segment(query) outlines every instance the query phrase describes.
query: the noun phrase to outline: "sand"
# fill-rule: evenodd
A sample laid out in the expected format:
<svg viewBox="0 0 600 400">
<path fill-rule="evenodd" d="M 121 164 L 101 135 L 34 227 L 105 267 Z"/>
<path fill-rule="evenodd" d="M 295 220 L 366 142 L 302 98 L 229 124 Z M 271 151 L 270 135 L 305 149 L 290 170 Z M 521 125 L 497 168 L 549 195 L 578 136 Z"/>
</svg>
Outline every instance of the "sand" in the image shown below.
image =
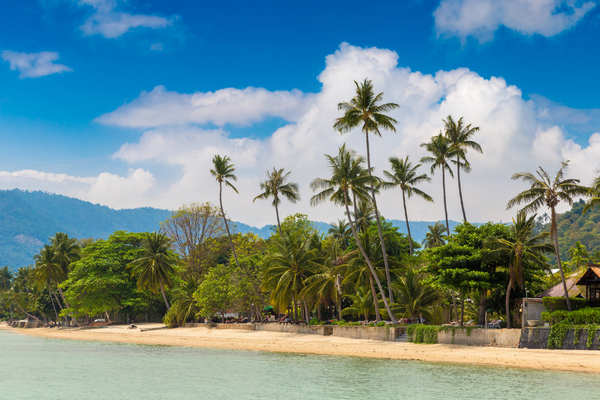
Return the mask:
<svg viewBox="0 0 600 400">
<path fill-rule="evenodd" d="M 47 328 L 29 329 L 10 329 L 5 325 L 0 328 L 24 334 L 49 338 L 102 341 L 159 345 L 205 347 L 227 349 L 263 351 L 377 358 L 465 364 L 590 373 L 600 374 L 600 351 L 570 350 L 542 350 L 446 345 L 423 345 L 419 344 L 352 339 L 326 336 L 254 331 L 213 329 L 202 327 L 153 330 L 144 332 L 139 329 L 128 329 L 125 325 L 83 330 Z M 143 329 L 153 326 L 147 325 Z"/>
</svg>

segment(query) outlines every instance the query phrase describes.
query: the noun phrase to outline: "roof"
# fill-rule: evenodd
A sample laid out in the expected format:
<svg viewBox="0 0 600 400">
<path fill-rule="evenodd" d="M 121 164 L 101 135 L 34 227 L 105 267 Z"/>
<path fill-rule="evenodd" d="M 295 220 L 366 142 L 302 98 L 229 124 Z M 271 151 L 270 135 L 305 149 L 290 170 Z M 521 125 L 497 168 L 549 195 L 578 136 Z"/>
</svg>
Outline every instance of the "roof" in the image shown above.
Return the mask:
<svg viewBox="0 0 600 400">
<path fill-rule="evenodd" d="M 576 285 L 585 285 L 587 281 L 592 280 L 596 280 L 600 279 L 600 265 L 596 264 L 588 264 L 588 268 L 585 272 L 576 283 Z"/>
<path fill-rule="evenodd" d="M 551 297 L 564 297 L 564 290 L 562 281 L 554 286 L 548 289 L 542 293 L 535 296 L 536 298 Z M 566 283 L 568 292 L 570 297 L 575 297 L 581 294 L 577 286 L 578 277 L 574 276 L 567 279 Z"/>
</svg>

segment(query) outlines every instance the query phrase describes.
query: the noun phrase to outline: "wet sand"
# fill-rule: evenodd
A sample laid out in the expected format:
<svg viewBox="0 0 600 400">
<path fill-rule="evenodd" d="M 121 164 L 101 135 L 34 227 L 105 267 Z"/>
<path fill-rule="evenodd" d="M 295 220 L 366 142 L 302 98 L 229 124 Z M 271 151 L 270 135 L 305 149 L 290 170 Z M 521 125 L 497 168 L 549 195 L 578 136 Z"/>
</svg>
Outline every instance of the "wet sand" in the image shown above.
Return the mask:
<svg viewBox="0 0 600 400">
<path fill-rule="evenodd" d="M 23 334 L 50 338 L 101 341 L 156 345 L 205 347 L 226 349 L 263 351 L 393 359 L 508 367 L 531 369 L 596 373 L 600 373 L 600 351 L 570 350 L 542 350 L 465 346 L 436 344 L 432 345 L 352 339 L 328 336 L 311 335 L 257 331 L 210 329 L 203 327 L 152 330 L 143 332 L 139 329 L 129 329 L 125 326 L 112 326 L 103 328 L 82 330 L 68 329 L 59 330 L 55 328 L 15 329 L 0 325 L 0 329 L 6 329 Z M 140 324 L 143 329 L 161 326 Z"/>
</svg>

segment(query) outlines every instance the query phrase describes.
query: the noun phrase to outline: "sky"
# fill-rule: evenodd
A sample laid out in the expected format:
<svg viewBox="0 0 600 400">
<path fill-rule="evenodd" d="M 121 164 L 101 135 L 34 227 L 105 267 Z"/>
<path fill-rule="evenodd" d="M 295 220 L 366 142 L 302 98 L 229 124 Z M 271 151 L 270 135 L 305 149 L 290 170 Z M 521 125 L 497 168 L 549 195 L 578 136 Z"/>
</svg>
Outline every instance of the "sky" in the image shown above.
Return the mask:
<svg viewBox="0 0 600 400">
<path fill-rule="evenodd" d="M 598 78 L 600 22 L 600 7 L 596 1 L 550 0 L 424 0 L 365 2 L 351 1 L 262 1 L 22 0 L 2 3 L 0 31 L 0 189 L 44 190 L 116 208 L 155 207 L 173 210 L 192 202 L 218 202 L 218 185 L 210 174 L 214 154 L 228 155 L 235 164 L 239 194 L 226 189 L 223 203 L 231 219 L 257 226 L 274 223 L 274 211 L 269 202 L 253 202 L 268 169 L 283 167 L 300 186 L 302 199 L 298 204 L 282 203 L 281 214 L 304 213 L 314 220 L 329 222 L 344 217 L 342 209 L 328 203 L 310 208 L 310 180 L 329 176 L 324 154 L 335 154 L 342 143 L 365 155 L 364 136 L 358 129 L 342 136 L 331 127 L 340 114 L 336 104 L 354 97 L 354 80 L 372 79 L 377 92 L 384 92 L 384 101 L 401 105 L 390 114 L 398 121 L 397 132 L 384 132 L 382 138 L 371 138 L 371 153 L 376 174 L 389 169 L 388 157 L 409 157 L 415 164 L 427 153 L 419 145 L 438 133 L 449 114 L 481 129 L 473 138 L 483 147 L 483 154 L 468 153 L 473 172 L 462 177 L 467 219 L 478 222 L 511 220 L 516 210 L 506 210 L 507 201 L 527 186 L 510 178 L 515 172 L 534 171 L 540 166 L 554 174 L 562 161 L 570 160 L 569 175 L 588 185 L 600 170 L 600 82 Z M 409 219 L 433 221 L 444 219 L 440 173 L 420 188 L 434 197 L 434 204 L 411 198 L 408 204 Z M 391 219 L 404 219 L 399 189 L 383 192 L 377 201 L 384 216 Z M 461 220 L 456 180 L 448 180 L 448 210 L 450 219 Z"/>
</svg>

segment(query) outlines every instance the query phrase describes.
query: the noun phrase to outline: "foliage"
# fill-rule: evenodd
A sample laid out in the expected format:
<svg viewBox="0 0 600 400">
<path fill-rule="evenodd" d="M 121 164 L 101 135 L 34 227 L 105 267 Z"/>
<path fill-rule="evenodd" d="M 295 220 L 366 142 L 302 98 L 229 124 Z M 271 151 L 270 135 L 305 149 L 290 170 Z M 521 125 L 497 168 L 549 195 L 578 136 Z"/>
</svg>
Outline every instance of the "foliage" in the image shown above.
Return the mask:
<svg viewBox="0 0 600 400">
<path fill-rule="evenodd" d="M 543 303 L 545 307 L 548 312 L 560 311 L 564 311 L 568 310 L 566 299 L 563 297 L 543 297 Z M 571 298 L 571 306 L 573 311 L 582 309 L 588 307 L 588 303 L 587 299 L 581 298 Z"/>
<path fill-rule="evenodd" d="M 600 250 L 600 236 L 596 233 L 600 231 L 600 207 L 596 207 L 584 213 L 585 202 L 582 200 L 575 202 L 570 210 L 562 214 L 557 214 L 557 226 L 560 255 L 562 259 L 566 259 L 569 254 L 569 250 L 575 247 L 578 241 L 584 247 L 590 255 Z M 549 231 L 550 223 L 544 227 Z M 595 260 L 595 262 L 600 262 L 600 260 Z"/>
<path fill-rule="evenodd" d="M 407 327 L 407 340 L 411 342 L 423 344 L 436 344 L 438 340 L 438 332 L 444 328 L 438 326 L 432 325 L 413 324 Z"/>
<path fill-rule="evenodd" d="M 199 315 L 206 318 L 211 319 L 220 312 L 224 323 L 225 314 L 232 305 L 234 300 L 234 295 L 231 289 L 231 276 L 226 265 L 218 265 L 210 270 L 206 275 L 203 281 L 194 294 L 194 298 L 199 308 Z"/>
<path fill-rule="evenodd" d="M 600 308 L 581 308 L 581 309 L 569 312 L 564 310 L 543 312 L 541 316 L 543 320 L 553 324 L 563 323 L 575 325 L 586 325 L 600 324 Z M 566 310 L 566 303 L 564 302 L 564 298 L 558 298 L 544 297 L 544 304 L 546 307 L 546 299 L 563 299 L 563 305 Z M 575 306 L 575 301 L 572 306 Z M 582 300 L 581 298 L 576 300 Z"/>
</svg>

